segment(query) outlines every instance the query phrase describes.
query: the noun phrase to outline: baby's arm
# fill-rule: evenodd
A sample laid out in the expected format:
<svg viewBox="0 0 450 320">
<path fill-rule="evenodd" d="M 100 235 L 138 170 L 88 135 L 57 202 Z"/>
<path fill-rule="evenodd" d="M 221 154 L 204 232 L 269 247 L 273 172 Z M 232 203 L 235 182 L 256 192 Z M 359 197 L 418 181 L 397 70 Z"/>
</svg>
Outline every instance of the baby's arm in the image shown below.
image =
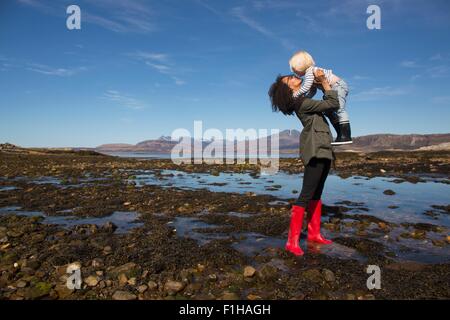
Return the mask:
<svg viewBox="0 0 450 320">
<path fill-rule="evenodd" d="M 312 68 L 308 68 L 305 74 L 304 81 L 302 84 L 301 88 L 296 92 L 294 93 L 294 97 L 298 97 L 308 92 L 311 88 L 313 84 L 315 78 L 314 75 L 314 68 L 310 67 Z"/>
</svg>

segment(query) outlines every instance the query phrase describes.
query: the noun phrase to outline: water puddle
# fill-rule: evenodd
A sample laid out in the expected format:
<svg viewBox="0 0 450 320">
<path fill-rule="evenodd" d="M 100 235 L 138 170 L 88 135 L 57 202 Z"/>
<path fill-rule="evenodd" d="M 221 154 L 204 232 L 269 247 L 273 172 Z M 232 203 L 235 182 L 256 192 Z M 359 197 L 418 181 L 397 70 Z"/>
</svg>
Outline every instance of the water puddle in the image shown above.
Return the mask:
<svg viewBox="0 0 450 320">
<path fill-rule="evenodd" d="M 234 233 L 227 234 L 212 231 L 220 226 L 207 223 L 196 218 L 186 217 L 177 217 L 168 224 L 174 227 L 178 236 L 182 238 L 189 238 L 197 241 L 200 246 L 204 245 L 213 240 L 219 240 L 232 239 L 231 247 L 245 255 L 252 256 L 259 254 L 267 254 L 270 249 L 281 249 L 285 247 L 286 239 L 266 236 L 261 234 L 252 232 Z M 325 246 L 309 246 L 303 238 L 301 244 L 302 248 L 308 248 L 304 251 L 316 254 L 324 254 L 332 257 L 344 259 L 353 259 L 361 261 L 365 261 L 364 257 L 358 254 L 356 250 L 335 243 Z M 207 231 L 211 228 L 211 232 Z"/>
<path fill-rule="evenodd" d="M 114 233 L 119 234 L 124 234 L 135 228 L 142 226 L 143 222 L 138 222 L 139 214 L 135 212 L 114 212 L 112 215 L 103 217 L 82 217 L 82 218 L 74 216 L 48 216 L 41 212 L 31 211 L 22 211 L 20 207 L 5 207 L 0 209 L 0 215 L 12 214 L 14 215 L 30 217 L 43 217 L 42 223 L 46 224 L 62 226 L 63 227 L 69 229 L 75 226 L 82 225 L 97 225 L 99 228 L 109 222 L 113 223 L 117 228 Z"/>
<path fill-rule="evenodd" d="M 344 179 L 334 175 L 330 175 L 326 184 L 323 197 L 324 203 L 329 205 L 340 203 L 345 200 L 362 205 L 354 208 L 348 214 L 369 211 L 371 215 L 390 222 L 399 223 L 407 221 L 413 223 L 437 223 L 437 218 L 439 225 L 450 227 L 450 215 L 440 215 L 436 218 L 423 214 L 430 210 L 432 205 L 449 205 L 450 185 L 429 181 L 418 183 L 403 182 L 397 185 L 384 177 L 369 178 L 356 176 Z M 214 192 L 231 192 L 244 194 L 248 192 L 252 192 L 258 195 L 271 195 L 282 200 L 269 204 L 275 206 L 284 205 L 283 201 L 296 198 L 301 188 L 303 175 L 280 172 L 275 175 L 263 175 L 259 176 L 249 173 L 233 173 L 221 172 L 218 176 L 205 173 L 189 173 L 173 170 L 163 170 L 158 174 L 143 171 L 136 175 L 136 179 L 131 180 L 138 186 L 147 185 L 158 185 L 164 187 L 176 187 L 187 190 L 198 189 L 204 189 Z M 387 195 L 382 192 L 388 189 L 394 190 L 395 195 Z"/>
<path fill-rule="evenodd" d="M 12 179 L 4 179 L 5 181 L 18 182 L 23 182 L 40 185 L 54 185 L 61 188 L 73 188 L 86 186 L 95 184 L 100 186 L 102 181 L 106 181 L 108 179 L 105 177 L 91 177 L 87 174 L 86 177 L 81 179 L 67 179 L 49 176 L 38 177 L 38 178 L 20 176 Z M 0 189 L 1 192 L 1 186 Z"/>
<path fill-rule="evenodd" d="M 0 192 L 3 191 L 9 191 L 16 190 L 19 188 L 12 186 L 0 186 Z"/>
</svg>

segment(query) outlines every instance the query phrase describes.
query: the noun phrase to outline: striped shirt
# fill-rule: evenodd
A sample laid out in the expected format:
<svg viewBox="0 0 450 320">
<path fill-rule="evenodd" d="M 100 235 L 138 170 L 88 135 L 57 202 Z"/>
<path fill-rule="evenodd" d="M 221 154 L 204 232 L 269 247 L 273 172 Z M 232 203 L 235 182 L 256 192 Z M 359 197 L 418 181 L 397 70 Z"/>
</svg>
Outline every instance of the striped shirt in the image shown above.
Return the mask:
<svg viewBox="0 0 450 320">
<path fill-rule="evenodd" d="M 313 85 L 315 77 L 314 72 L 319 69 L 323 71 L 327 80 L 330 84 L 333 82 L 334 77 L 332 71 L 333 70 L 324 69 L 313 66 L 312 66 L 307 69 L 305 73 L 304 80 L 300 89 L 292 95 L 296 98 L 300 96 L 309 92 Z"/>
</svg>

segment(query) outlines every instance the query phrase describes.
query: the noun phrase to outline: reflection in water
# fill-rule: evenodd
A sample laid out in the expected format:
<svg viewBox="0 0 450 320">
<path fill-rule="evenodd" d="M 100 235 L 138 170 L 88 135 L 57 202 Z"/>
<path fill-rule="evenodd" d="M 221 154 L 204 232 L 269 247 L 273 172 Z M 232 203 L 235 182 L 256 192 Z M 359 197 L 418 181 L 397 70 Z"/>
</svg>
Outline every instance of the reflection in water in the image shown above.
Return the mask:
<svg viewBox="0 0 450 320">
<path fill-rule="evenodd" d="M 332 205 L 345 200 L 361 204 L 369 210 L 371 215 L 390 222 L 399 223 L 403 222 L 418 223 L 422 222 L 436 224 L 436 220 L 432 217 L 422 214 L 433 205 L 448 205 L 450 190 L 450 185 L 430 181 L 415 184 L 407 182 L 393 184 L 394 179 L 390 179 L 378 177 L 370 179 L 361 177 L 353 177 L 345 179 L 332 175 L 327 180 L 323 198 L 325 204 Z M 184 189 L 205 189 L 215 192 L 233 192 L 242 193 L 251 192 L 269 195 L 283 199 L 292 199 L 298 196 L 297 192 L 301 190 L 302 174 L 288 174 L 281 172 L 275 175 L 259 176 L 254 176 L 248 173 L 221 173 L 217 176 L 203 173 L 189 173 L 172 170 L 162 170 L 160 175 L 156 175 L 152 172 L 140 172 L 133 181 L 139 186 L 144 185 L 157 185 L 169 187 L 178 187 Z M 439 224 L 450 228 L 450 215 L 439 215 Z M 387 189 L 392 189 L 397 194 L 390 196 L 382 193 Z M 354 208 L 348 213 L 361 213 L 361 206 Z M 282 203 L 272 203 L 273 207 Z"/>
<path fill-rule="evenodd" d="M 59 225 L 65 228 L 69 228 L 80 225 L 96 225 L 100 227 L 105 225 L 106 223 L 111 222 L 117 227 L 114 233 L 121 234 L 126 233 L 132 229 L 142 226 L 144 223 L 137 222 L 139 215 L 135 212 L 114 212 L 112 215 L 103 217 L 83 217 L 83 218 L 72 216 L 48 216 L 41 212 L 25 211 L 21 211 L 19 207 L 6 207 L 4 208 L 0 208 L 0 215 L 9 214 L 31 217 L 42 217 L 44 225 L 45 224 Z"/>
<path fill-rule="evenodd" d="M 220 226 L 207 223 L 196 218 L 186 217 L 177 217 L 168 224 L 174 227 L 178 236 L 182 238 L 189 238 L 197 241 L 200 245 L 204 245 L 213 240 L 218 240 L 230 239 L 232 242 L 231 246 L 236 250 L 248 256 L 253 256 L 259 254 L 265 254 L 269 249 L 278 248 L 283 249 L 287 239 L 266 236 L 255 232 L 245 232 L 239 233 L 235 232 L 228 234 L 213 231 Z M 333 257 L 345 259 L 353 259 L 365 262 L 365 258 L 359 254 L 353 249 L 334 243 L 327 246 L 317 246 L 312 247 L 308 246 L 307 252 L 327 255 Z M 306 248 L 306 243 L 302 238 L 301 245 Z M 212 232 L 207 232 L 209 228 Z"/>
</svg>

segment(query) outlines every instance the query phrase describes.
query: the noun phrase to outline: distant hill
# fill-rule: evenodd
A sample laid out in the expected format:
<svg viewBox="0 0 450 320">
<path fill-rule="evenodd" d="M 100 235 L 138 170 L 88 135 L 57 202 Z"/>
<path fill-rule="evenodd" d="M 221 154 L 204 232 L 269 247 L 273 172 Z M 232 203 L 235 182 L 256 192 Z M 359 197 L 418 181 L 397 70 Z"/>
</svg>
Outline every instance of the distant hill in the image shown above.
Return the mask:
<svg viewBox="0 0 450 320">
<path fill-rule="evenodd" d="M 379 134 L 355 137 L 353 144 L 339 147 L 336 148 L 336 151 L 373 152 L 375 151 L 396 150 L 402 150 L 406 151 L 411 150 L 450 150 L 450 133 L 448 134 L 428 134 L 424 135 L 412 134 L 405 135 L 383 134 Z M 99 146 L 93 150 L 100 152 L 135 152 L 158 153 L 170 153 L 173 147 L 179 143 L 176 141 L 172 141 L 168 136 L 164 136 L 158 139 L 142 141 L 135 145 L 118 143 L 116 144 L 107 144 Z M 299 147 L 300 133 L 298 130 L 285 130 L 280 132 L 279 137 L 279 147 L 280 153 L 293 153 L 298 152 Z M 208 140 L 201 143 L 205 146 L 209 144 Z M 245 142 L 238 142 L 239 145 Z M 268 142 L 270 145 L 270 138 Z"/>
</svg>

